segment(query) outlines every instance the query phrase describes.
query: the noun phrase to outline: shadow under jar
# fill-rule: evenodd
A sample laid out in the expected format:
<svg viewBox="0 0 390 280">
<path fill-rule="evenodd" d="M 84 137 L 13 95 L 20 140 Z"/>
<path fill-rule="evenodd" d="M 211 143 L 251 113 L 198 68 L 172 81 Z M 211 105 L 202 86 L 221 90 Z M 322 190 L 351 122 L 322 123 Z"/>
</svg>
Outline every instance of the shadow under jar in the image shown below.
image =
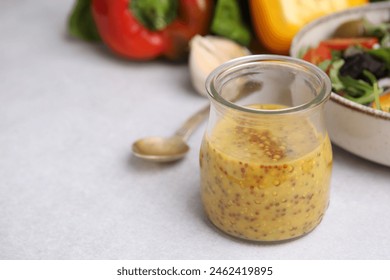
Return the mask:
<svg viewBox="0 0 390 280">
<path fill-rule="evenodd" d="M 211 73 L 206 83 L 211 104 L 208 125 L 202 143 L 200 152 L 201 192 L 204 208 L 208 217 L 216 227 L 233 236 L 254 241 L 280 241 L 296 238 L 313 230 L 320 222 L 328 206 L 330 181 L 332 166 L 332 151 L 324 121 L 324 105 L 330 96 L 331 84 L 326 74 L 314 65 L 289 57 L 273 55 L 253 55 L 236 59 L 223 64 Z M 230 102 L 231 98 L 238 95 L 242 97 L 235 102 Z"/>
</svg>

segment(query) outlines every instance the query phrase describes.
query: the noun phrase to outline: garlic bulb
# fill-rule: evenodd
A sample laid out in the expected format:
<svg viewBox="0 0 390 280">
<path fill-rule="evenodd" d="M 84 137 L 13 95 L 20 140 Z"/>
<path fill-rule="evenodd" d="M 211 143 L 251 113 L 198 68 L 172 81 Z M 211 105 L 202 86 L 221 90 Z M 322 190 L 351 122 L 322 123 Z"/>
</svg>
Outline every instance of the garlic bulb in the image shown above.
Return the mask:
<svg viewBox="0 0 390 280">
<path fill-rule="evenodd" d="M 207 94 L 205 87 L 206 80 L 211 71 L 223 63 L 234 58 L 251 54 L 249 50 L 233 41 L 222 37 L 214 36 L 205 36 L 195 35 L 190 42 L 189 66 L 192 85 L 199 94 L 206 96 Z"/>
</svg>

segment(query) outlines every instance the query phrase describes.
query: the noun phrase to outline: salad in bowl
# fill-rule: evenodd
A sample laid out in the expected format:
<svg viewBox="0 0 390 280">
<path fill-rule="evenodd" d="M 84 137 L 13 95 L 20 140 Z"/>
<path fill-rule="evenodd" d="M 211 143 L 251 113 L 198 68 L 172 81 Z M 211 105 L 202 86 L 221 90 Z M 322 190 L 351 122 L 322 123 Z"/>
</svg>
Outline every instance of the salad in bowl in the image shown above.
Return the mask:
<svg viewBox="0 0 390 280">
<path fill-rule="evenodd" d="M 390 1 L 373 3 L 328 15 L 312 21 L 300 30 L 293 39 L 290 49 L 290 55 L 306 60 L 316 65 L 326 72 L 332 81 L 332 91 L 330 99 L 325 108 L 325 115 L 327 127 L 332 143 L 362 158 L 381 164 L 390 166 L 390 9 Z"/>
<path fill-rule="evenodd" d="M 332 82 L 332 86 L 335 93 L 354 102 L 368 106 L 386 112 L 390 112 L 390 23 L 383 23 L 375 24 L 364 18 L 360 18 L 347 21 L 341 24 L 334 32 L 332 38 L 325 39 L 319 42 L 317 46 L 302 49 L 298 57 L 317 65 L 328 74 Z"/>
</svg>

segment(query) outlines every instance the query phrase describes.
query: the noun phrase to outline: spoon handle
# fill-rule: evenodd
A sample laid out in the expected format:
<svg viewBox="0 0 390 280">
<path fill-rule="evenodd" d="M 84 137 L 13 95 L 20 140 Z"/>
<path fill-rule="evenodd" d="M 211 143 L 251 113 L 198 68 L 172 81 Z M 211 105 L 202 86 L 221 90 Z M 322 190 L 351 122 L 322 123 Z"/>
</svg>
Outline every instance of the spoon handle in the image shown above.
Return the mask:
<svg viewBox="0 0 390 280">
<path fill-rule="evenodd" d="M 209 115 L 210 106 L 208 105 L 198 111 L 192 116 L 186 120 L 184 124 L 175 132 L 175 136 L 177 136 L 183 139 L 183 140 L 187 140 L 191 134 L 192 134 L 197 126 Z"/>
</svg>

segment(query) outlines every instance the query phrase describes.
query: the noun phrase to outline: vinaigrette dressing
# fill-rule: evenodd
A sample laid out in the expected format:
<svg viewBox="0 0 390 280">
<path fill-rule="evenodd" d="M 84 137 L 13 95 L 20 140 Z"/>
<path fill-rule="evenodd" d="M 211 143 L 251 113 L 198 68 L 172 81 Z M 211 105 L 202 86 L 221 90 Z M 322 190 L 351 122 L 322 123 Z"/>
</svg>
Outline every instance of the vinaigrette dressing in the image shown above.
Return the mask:
<svg viewBox="0 0 390 280">
<path fill-rule="evenodd" d="M 258 241 L 277 241 L 295 238 L 311 231 L 319 224 L 325 212 L 329 202 L 329 189 L 332 165 L 332 152 L 330 142 L 327 134 L 321 134 L 317 132 L 314 125 L 307 119 L 285 118 L 280 124 L 273 122 L 271 126 L 266 123 L 248 125 L 233 118 L 221 118 L 210 133 L 204 137 L 200 153 L 201 179 L 201 191 L 204 207 L 207 215 L 214 225 L 227 233 L 241 238 Z M 280 105 L 259 105 L 251 107 L 266 109 L 282 109 Z"/>
</svg>

